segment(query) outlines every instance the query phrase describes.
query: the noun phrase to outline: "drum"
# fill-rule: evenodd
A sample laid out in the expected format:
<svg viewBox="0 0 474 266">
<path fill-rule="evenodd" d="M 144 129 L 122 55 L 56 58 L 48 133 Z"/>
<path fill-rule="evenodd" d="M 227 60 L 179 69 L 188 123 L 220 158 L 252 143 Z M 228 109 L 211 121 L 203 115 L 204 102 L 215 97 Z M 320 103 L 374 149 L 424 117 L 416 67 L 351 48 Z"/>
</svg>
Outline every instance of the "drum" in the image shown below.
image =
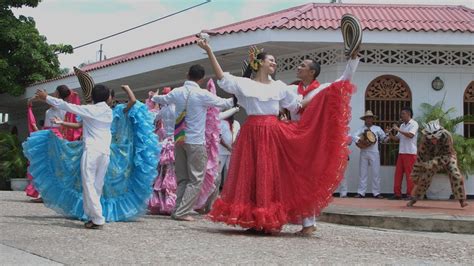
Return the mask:
<svg viewBox="0 0 474 266">
<path fill-rule="evenodd" d="M 371 145 L 375 144 L 377 140 L 376 137 L 375 133 L 371 132 L 373 131 L 368 130 L 366 131 L 365 132 L 365 138 Z"/>
<path fill-rule="evenodd" d="M 368 148 L 369 147 L 375 144 L 377 141 L 376 134 L 371 131 L 367 129 L 363 133 L 359 135 L 359 141 L 357 142 L 357 146 L 362 149 Z"/>
</svg>

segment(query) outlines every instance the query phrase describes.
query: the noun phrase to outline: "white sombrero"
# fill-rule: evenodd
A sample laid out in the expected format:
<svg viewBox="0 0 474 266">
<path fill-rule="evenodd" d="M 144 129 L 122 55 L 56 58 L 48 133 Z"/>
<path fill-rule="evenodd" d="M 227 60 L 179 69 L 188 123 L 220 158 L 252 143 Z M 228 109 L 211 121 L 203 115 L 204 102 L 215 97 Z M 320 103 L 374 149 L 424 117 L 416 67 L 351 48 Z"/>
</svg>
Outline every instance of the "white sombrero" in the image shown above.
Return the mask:
<svg viewBox="0 0 474 266">
<path fill-rule="evenodd" d="M 343 37 L 344 43 L 344 52 L 346 57 L 351 57 L 356 50 L 357 50 L 361 43 L 362 39 L 362 27 L 358 18 L 351 14 L 346 14 L 342 16 L 341 23 L 341 29 Z"/>
</svg>

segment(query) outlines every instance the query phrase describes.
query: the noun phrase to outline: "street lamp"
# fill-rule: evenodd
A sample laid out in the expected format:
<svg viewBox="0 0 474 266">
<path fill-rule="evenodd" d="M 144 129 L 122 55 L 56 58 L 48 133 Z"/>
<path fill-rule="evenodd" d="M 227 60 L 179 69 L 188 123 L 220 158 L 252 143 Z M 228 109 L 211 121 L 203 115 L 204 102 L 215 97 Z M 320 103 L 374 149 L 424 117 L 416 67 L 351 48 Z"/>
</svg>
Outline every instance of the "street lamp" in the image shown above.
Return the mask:
<svg viewBox="0 0 474 266">
<path fill-rule="evenodd" d="M 437 91 L 441 90 L 441 88 L 442 90 L 444 86 L 444 82 L 438 77 L 435 77 L 434 81 L 433 79 L 431 86 L 432 84 L 432 89 L 436 90 Z"/>
</svg>

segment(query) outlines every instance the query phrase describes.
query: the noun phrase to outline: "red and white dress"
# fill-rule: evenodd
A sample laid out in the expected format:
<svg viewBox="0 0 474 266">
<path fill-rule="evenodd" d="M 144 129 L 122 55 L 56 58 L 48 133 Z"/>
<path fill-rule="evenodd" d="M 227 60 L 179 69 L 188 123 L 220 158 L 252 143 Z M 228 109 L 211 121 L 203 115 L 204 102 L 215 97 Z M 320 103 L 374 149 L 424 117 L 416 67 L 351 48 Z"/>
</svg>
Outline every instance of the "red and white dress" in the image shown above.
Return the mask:
<svg viewBox="0 0 474 266">
<path fill-rule="evenodd" d="M 347 144 L 348 123 L 350 119 L 350 98 L 355 87 L 347 81 L 336 82 L 317 94 L 306 108 L 299 122 L 287 122 L 279 121 L 277 116 L 281 107 L 288 109 L 292 112 L 296 112 L 300 106 L 301 98 L 289 87 L 281 81 L 272 81 L 267 85 L 246 78 L 236 77 L 226 73 L 218 83 L 221 88 L 237 97 L 240 105 L 244 108 L 249 116 L 243 125 L 235 144 L 231 158 L 229 173 L 220 198 L 215 203 L 209 215 L 213 221 L 266 231 L 279 231 L 283 225 L 290 222 L 301 223 L 302 218 L 317 215 L 326 207 L 332 198 L 332 194 L 342 178 L 347 162 L 348 149 Z"/>
</svg>

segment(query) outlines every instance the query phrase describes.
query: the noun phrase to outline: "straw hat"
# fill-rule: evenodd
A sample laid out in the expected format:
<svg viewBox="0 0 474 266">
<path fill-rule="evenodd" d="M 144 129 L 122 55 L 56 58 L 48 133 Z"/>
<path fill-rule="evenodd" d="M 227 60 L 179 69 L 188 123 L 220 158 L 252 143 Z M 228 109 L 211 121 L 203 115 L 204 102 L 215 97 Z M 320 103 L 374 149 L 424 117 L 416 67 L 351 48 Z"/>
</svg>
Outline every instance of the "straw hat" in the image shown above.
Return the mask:
<svg viewBox="0 0 474 266">
<path fill-rule="evenodd" d="M 368 117 L 378 118 L 377 117 L 377 116 L 373 114 L 374 113 L 370 110 L 367 110 L 364 115 L 359 118 L 362 120 L 363 120 Z"/>
</svg>

